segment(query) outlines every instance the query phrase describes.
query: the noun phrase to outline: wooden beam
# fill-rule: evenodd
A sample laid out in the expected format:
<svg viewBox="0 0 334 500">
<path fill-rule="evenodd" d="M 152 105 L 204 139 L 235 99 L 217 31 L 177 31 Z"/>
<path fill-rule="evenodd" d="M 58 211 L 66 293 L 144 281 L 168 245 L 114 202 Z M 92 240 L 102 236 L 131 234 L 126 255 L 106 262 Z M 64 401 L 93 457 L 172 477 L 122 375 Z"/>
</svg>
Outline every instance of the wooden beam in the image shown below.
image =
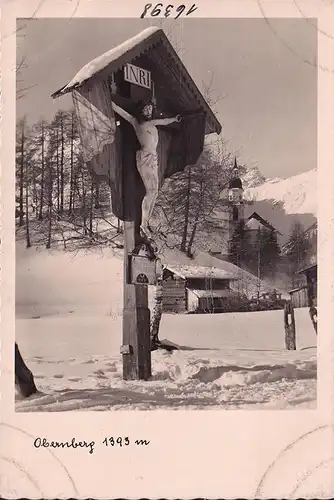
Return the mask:
<svg viewBox="0 0 334 500">
<path fill-rule="evenodd" d="M 124 284 L 123 295 L 124 299 L 123 306 L 123 344 L 122 348 L 123 358 L 123 379 L 128 380 L 147 380 L 151 375 L 150 320 L 150 311 L 148 307 L 148 291 L 146 285 L 135 285 L 131 283 L 130 256 L 137 246 L 140 236 L 141 195 L 134 196 L 142 191 L 139 175 L 136 168 L 136 137 L 131 125 L 123 121 L 121 122 L 122 142 L 123 182 L 124 212 L 126 216 L 124 223 Z"/>
<path fill-rule="evenodd" d="M 284 311 L 284 318 L 285 340 L 285 345 L 287 350 L 296 350 L 296 331 L 295 322 L 294 309 L 291 301 L 285 302 Z"/>
</svg>

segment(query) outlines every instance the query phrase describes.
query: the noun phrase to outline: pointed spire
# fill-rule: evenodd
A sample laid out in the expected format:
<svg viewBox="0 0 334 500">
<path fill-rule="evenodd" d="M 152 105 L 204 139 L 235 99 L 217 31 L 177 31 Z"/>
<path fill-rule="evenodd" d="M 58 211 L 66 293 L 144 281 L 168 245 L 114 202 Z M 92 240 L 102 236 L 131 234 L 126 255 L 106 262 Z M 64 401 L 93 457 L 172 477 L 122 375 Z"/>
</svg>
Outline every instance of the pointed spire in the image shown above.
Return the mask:
<svg viewBox="0 0 334 500">
<path fill-rule="evenodd" d="M 236 157 L 235 155 L 234 162 L 234 167 L 233 165 L 232 173 L 234 178 L 238 178 L 239 176 L 239 171 Z"/>
<path fill-rule="evenodd" d="M 239 171 L 236 157 L 235 155 L 234 161 L 234 165 L 232 171 L 232 175 L 229 186 L 230 189 L 235 189 L 235 188 L 239 189 L 243 189 L 242 186 L 242 182 L 240 178 L 239 177 Z"/>
</svg>

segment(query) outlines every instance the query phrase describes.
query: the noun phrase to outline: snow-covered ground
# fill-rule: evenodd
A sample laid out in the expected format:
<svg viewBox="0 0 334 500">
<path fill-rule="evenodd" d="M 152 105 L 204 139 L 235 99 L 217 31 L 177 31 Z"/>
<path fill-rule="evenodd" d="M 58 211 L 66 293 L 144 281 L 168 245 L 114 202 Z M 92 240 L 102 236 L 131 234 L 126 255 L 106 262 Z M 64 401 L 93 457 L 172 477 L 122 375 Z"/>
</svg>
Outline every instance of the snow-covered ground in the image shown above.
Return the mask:
<svg viewBox="0 0 334 500">
<path fill-rule="evenodd" d="M 119 351 L 122 340 L 122 255 L 110 251 L 69 254 L 62 252 L 31 249 L 27 250 L 17 245 L 16 338 L 25 361 L 34 374 L 40 393 L 23 401 L 17 396 L 16 411 L 68 411 L 73 410 L 160 409 L 310 408 L 316 408 L 316 338 L 306 309 L 296 310 L 297 337 L 297 351 L 285 351 L 284 344 L 283 311 L 204 315 L 163 315 L 160 337 L 176 343 L 181 349 L 171 353 L 156 351 L 152 353 L 152 379 L 148 381 L 123 381 L 122 376 L 122 360 Z"/>
</svg>

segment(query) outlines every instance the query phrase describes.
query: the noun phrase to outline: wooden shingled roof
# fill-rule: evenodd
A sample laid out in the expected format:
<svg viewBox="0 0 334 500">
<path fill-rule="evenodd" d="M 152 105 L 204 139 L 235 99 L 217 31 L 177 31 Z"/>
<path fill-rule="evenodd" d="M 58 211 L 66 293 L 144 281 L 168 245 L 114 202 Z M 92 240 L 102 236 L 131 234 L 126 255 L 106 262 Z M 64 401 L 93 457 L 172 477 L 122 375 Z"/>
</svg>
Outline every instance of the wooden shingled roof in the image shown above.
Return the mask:
<svg viewBox="0 0 334 500">
<path fill-rule="evenodd" d="M 206 117 L 206 134 L 221 133 L 221 125 L 198 88 L 162 29 L 155 27 L 145 29 L 137 35 L 92 61 L 79 71 L 75 77 L 66 85 L 51 95 L 54 98 L 59 97 L 85 84 L 94 78 L 104 79 L 113 72 L 119 71 L 129 62 L 135 64 L 138 59 L 145 62 L 145 68 L 151 71 L 156 86 L 165 90 L 166 100 L 170 100 L 174 107 L 180 109 L 180 113 L 191 113 L 204 112 Z"/>
</svg>

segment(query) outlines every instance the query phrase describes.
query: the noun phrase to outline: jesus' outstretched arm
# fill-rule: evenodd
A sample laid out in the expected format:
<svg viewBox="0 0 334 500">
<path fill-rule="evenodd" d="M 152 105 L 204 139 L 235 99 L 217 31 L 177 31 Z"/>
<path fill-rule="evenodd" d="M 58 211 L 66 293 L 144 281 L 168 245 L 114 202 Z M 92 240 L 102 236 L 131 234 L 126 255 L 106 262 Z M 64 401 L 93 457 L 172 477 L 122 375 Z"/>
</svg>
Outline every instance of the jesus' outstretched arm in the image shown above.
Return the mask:
<svg viewBox="0 0 334 500">
<path fill-rule="evenodd" d="M 131 125 L 135 127 L 137 123 L 137 120 L 131 115 L 126 111 L 115 103 L 113 101 L 112 103 L 112 107 L 115 112 L 122 118 L 129 122 Z"/>
<path fill-rule="evenodd" d="M 180 115 L 178 115 L 176 116 L 171 118 L 167 118 L 155 119 L 151 120 L 151 122 L 152 124 L 157 126 L 162 125 L 168 125 L 177 122 L 181 122 L 182 118 Z"/>
</svg>

